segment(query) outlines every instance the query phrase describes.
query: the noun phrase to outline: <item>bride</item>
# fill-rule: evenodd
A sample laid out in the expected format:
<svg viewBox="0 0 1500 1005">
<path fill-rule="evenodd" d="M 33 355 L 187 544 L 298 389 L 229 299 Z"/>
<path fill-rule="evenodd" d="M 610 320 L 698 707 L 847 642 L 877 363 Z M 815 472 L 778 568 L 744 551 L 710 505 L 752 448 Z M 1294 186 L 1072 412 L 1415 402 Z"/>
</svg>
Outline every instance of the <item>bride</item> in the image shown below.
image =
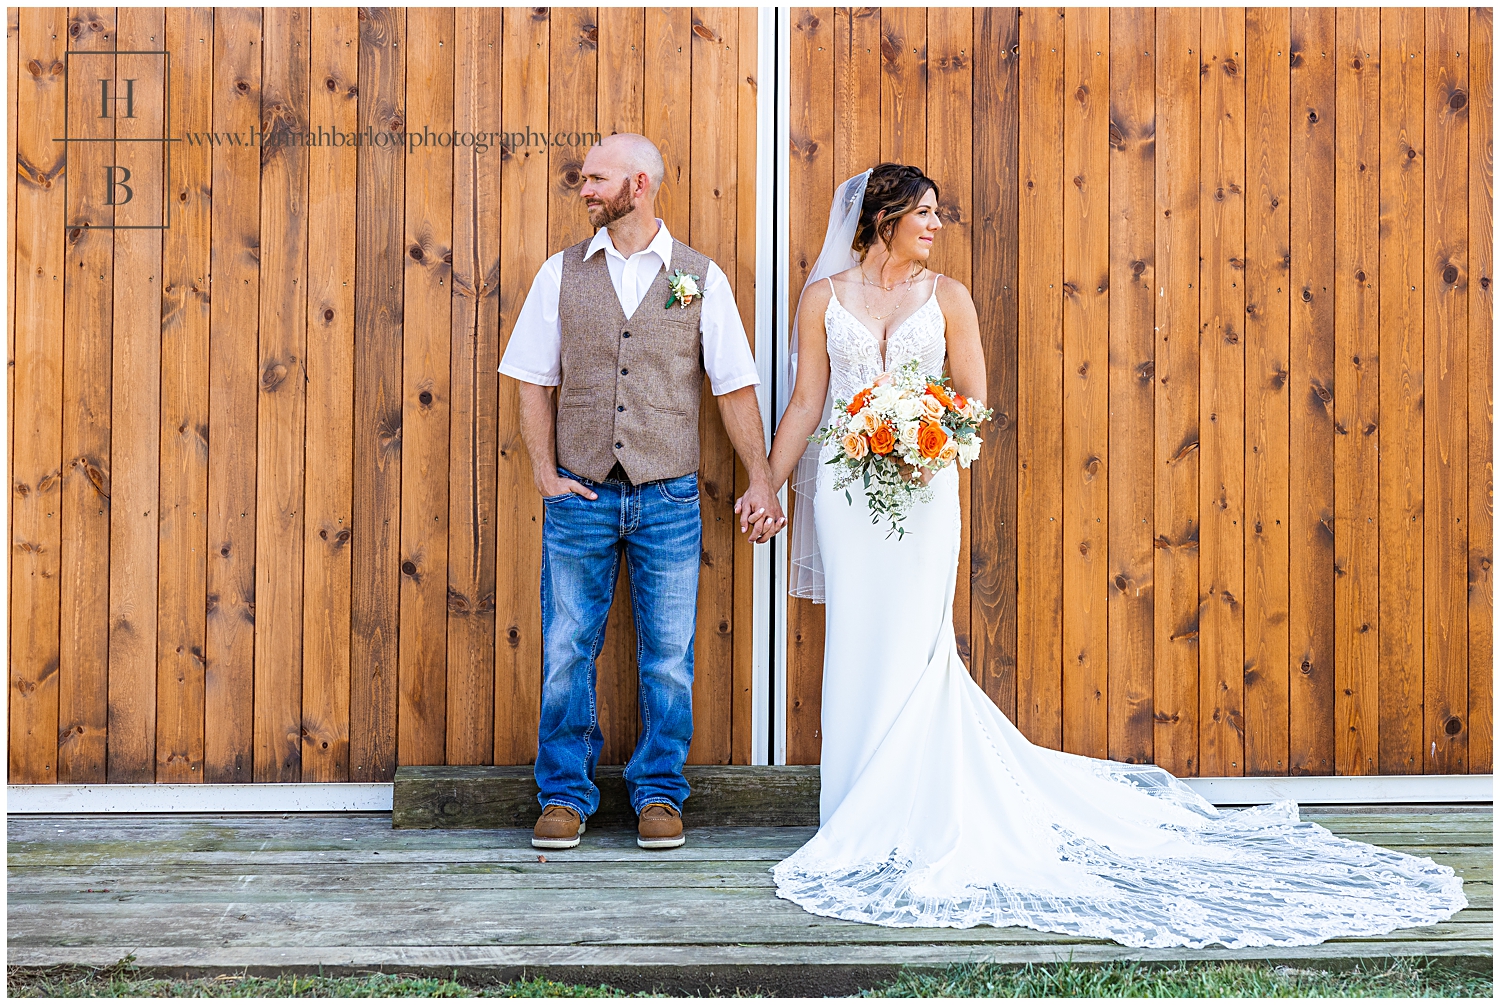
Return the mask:
<svg viewBox="0 0 1500 1005">
<path fill-rule="evenodd" d="M 1438 922 L 1466 906 L 1459 878 L 1445 865 L 1341 838 L 1299 817 L 1293 802 L 1220 812 L 1163 769 L 1088 758 L 1032 745 L 972 680 L 957 650 L 951 616 L 961 532 L 957 468 L 928 475 L 934 498 L 914 505 L 901 538 L 872 522 L 859 482 L 838 492 L 809 437 L 830 415 L 830 403 L 915 358 L 926 374 L 949 373 L 957 393 L 983 399 L 988 385 L 975 307 L 965 286 L 924 267 L 940 228 L 937 186 L 915 167 L 886 163 L 844 182 L 837 191 L 825 244 L 801 297 L 793 335 L 794 391 L 774 440 L 771 461 L 774 487 L 794 478 L 792 595 L 827 601 L 823 684 L 820 830 L 773 870 L 778 894 L 814 914 L 890 926 L 1016 925 L 1142 947 L 1299 945 Z M 745 513 L 740 520 L 759 539 L 775 529 Z"/>
</svg>

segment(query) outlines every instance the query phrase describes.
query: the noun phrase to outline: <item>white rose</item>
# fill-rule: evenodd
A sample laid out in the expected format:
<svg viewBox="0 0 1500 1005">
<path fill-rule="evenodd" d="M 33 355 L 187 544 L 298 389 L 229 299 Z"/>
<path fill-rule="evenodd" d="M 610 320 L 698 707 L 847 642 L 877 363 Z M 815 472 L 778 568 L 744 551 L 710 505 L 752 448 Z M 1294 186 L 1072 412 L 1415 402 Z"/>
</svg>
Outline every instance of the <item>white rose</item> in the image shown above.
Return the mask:
<svg viewBox="0 0 1500 1005">
<path fill-rule="evenodd" d="M 882 420 L 868 408 L 862 410 L 855 418 L 854 427 L 871 436 L 882 424 Z"/>
<path fill-rule="evenodd" d="M 924 414 L 925 410 L 920 399 L 912 397 L 904 397 L 896 402 L 894 408 L 897 418 L 904 421 L 914 419 Z"/>
<path fill-rule="evenodd" d="M 887 411 L 897 402 L 901 395 L 901 389 L 893 385 L 884 385 L 874 389 L 871 399 L 870 407 L 878 411 Z"/>
<path fill-rule="evenodd" d="M 967 467 L 976 459 L 980 449 L 981 440 L 977 436 L 967 442 L 960 442 L 956 444 L 958 460 L 961 466 Z"/>
<path fill-rule="evenodd" d="M 686 296 L 691 297 L 698 295 L 699 289 L 694 280 L 691 276 L 685 276 L 680 283 L 680 289 Z"/>
<path fill-rule="evenodd" d="M 898 437 L 901 442 L 909 446 L 916 446 L 920 430 L 920 424 L 916 421 L 901 422 L 898 426 Z"/>
</svg>

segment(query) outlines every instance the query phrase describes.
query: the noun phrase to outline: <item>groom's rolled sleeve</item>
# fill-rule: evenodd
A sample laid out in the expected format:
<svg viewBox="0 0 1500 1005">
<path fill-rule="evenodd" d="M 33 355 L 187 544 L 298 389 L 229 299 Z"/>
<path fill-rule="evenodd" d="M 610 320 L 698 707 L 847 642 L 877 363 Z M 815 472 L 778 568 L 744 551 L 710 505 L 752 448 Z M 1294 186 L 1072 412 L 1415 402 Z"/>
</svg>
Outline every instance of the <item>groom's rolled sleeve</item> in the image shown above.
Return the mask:
<svg viewBox="0 0 1500 1005">
<path fill-rule="evenodd" d="M 512 331 L 498 371 L 515 379 L 542 386 L 558 386 L 561 382 L 561 334 L 559 311 L 561 269 L 563 253 L 559 252 L 546 260 L 534 279 Z"/>
<path fill-rule="evenodd" d="M 700 320 L 704 367 L 709 377 L 712 393 L 717 396 L 760 383 L 755 359 L 751 351 L 734 296 L 727 277 L 716 263 L 710 262 L 705 280 Z"/>
</svg>

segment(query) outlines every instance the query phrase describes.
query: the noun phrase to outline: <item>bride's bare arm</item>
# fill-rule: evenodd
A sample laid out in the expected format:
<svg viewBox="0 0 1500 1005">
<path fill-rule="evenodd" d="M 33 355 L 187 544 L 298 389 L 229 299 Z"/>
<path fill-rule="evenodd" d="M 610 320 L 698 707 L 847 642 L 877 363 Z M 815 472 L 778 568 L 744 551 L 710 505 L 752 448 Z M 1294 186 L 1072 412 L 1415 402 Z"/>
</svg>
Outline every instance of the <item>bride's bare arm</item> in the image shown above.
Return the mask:
<svg viewBox="0 0 1500 1005">
<path fill-rule="evenodd" d="M 798 372 L 791 399 L 777 428 L 770 457 L 772 488 L 776 492 L 788 480 L 808 445 L 807 440 L 819 427 L 828 389 L 830 369 L 823 318 L 830 299 L 828 284 L 820 281 L 806 291 L 799 304 L 798 327 Z"/>
<path fill-rule="evenodd" d="M 987 404 L 987 373 L 976 310 L 969 291 L 963 283 L 945 277 L 939 281 L 937 296 L 945 321 L 949 373 L 954 390 L 959 394 L 980 399 Z"/>
</svg>

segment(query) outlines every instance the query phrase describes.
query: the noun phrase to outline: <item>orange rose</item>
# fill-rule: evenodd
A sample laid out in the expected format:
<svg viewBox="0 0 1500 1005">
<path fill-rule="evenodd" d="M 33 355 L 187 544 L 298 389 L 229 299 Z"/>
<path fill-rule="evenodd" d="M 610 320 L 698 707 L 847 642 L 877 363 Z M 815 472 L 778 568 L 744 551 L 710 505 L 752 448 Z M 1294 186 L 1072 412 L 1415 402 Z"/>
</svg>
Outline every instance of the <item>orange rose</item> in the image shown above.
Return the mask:
<svg viewBox="0 0 1500 1005">
<path fill-rule="evenodd" d="M 923 421 L 918 436 L 918 449 L 921 456 L 927 459 L 935 458 L 941 452 L 949 437 L 939 424 L 929 421 Z"/>
<path fill-rule="evenodd" d="M 854 460 L 860 460 L 868 453 L 869 447 L 868 442 L 864 436 L 856 433 L 850 433 L 843 437 L 841 444 L 849 457 Z"/>
<path fill-rule="evenodd" d="M 852 415 L 856 414 L 864 408 L 870 399 L 871 395 L 871 390 L 867 388 L 860 390 L 846 408 L 847 414 Z"/>
<path fill-rule="evenodd" d="M 878 455 L 887 455 L 894 449 L 896 441 L 894 431 L 888 423 L 883 423 L 871 436 L 869 444 L 872 451 Z"/>
<path fill-rule="evenodd" d="M 955 394 L 953 397 L 953 408 L 958 411 L 962 412 L 965 408 L 967 404 L 967 399 L 962 394 Z"/>
<path fill-rule="evenodd" d="M 948 394 L 947 390 L 940 385 L 933 383 L 927 383 L 926 392 L 934 397 L 947 408 L 953 407 L 953 398 Z"/>
</svg>

